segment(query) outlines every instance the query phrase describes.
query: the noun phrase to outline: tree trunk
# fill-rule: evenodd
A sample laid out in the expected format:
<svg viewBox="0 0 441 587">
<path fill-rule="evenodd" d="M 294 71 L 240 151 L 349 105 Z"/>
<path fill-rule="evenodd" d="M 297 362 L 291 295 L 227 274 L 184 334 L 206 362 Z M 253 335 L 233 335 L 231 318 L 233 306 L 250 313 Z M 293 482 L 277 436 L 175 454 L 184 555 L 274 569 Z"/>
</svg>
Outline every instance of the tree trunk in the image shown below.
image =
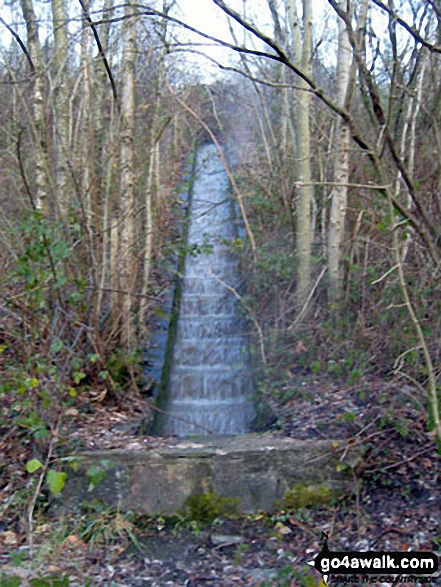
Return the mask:
<svg viewBox="0 0 441 587">
<path fill-rule="evenodd" d="M 34 82 L 32 98 L 34 133 L 34 139 L 36 147 L 35 160 L 35 180 L 36 190 L 34 203 L 37 209 L 47 213 L 48 206 L 47 204 L 48 188 L 47 165 L 47 145 L 45 137 L 46 128 L 44 106 L 44 67 L 39 39 L 38 26 L 32 0 L 20 0 L 23 16 L 26 23 L 28 50 L 34 66 Z"/>
<path fill-rule="evenodd" d="M 328 257 L 328 269 L 330 284 L 330 297 L 333 307 L 339 298 L 341 287 L 341 249 L 344 237 L 349 177 L 349 155 L 350 133 L 349 123 L 338 118 L 335 136 L 335 168 L 334 179 L 337 184 L 333 189 L 331 195 L 331 208 L 329 228 Z M 346 26 L 342 19 L 338 20 L 338 28 L 337 87 L 337 104 L 345 108 L 349 86 L 351 70 L 352 53 Z"/>
<path fill-rule="evenodd" d="M 110 110 L 108 126 L 109 130 L 106 134 L 105 115 L 108 97 L 106 88 L 107 76 L 102 58 L 98 55 L 95 62 L 94 91 L 95 98 L 94 102 L 95 160 L 95 172 L 94 181 L 97 194 L 97 206 L 99 210 L 103 211 L 100 220 L 96 219 L 97 228 L 102 236 L 100 241 L 99 268 L 97 268 L 97 279 L 100 285 L 97 298 L 96 311 L 97 317 L 101 314 L 104 296 L 104 288 L 117 289 L 118 284 L 117 277 L 112 270 L 112 261 L 117 262 L 117 254 L 114 259 L 111 254 L 111 236 L 114 236 L 116 251 L 117 249 L 117 229 L 112 234 L 111 223 L 114 219 L 112 214 L 113 210 L 110 201 L 112 180 L 115 170 L 113 166 L 115 161 L 114 156 L 115 143 L 114 138 L 115 125 L 112 106 Z M 103 50 L 109 60 L 108 52 L 109 48 L 110 22 L 100 26 L 100 39 Z M 102 20 L 105 20 L 113 6 L 113 0 L 103 0 Z M 116 302 L 114 293 L 109 297 Z"/>
<path fill-rule="evenodd" d="M 92 106 L 91 77 L 91 51 L 90 47 L 91 35 L 90 27 L 85 14 L 83 12 L 82 19 L 81 47 L 82 93 L 82 112 L 80 134 L 80 142 L 78 151 L 80 159 L 81 179 L 81 195 L 86 216 L 87 231 L 90 237 L 94 232 L 93 228 L 92 195 L 93 157 L 93 124 Z M 84 5 L 88 12 L 92 0 L 85 0 Z"/>
<path fill-rule="evenodd" d="M 67 106 L 69 99 L 67 80 L 68 46 L 67 33 L 67 19 L 66 0 L 52 0 L 52 11 L 54 34 L 54 53 L 53 62 L 55 73 L 55 82 L 53 96 L 54 120 L 54 131 L 56 184 L 57 201 L 61 216 L 64 216 L 69 205 L 71 195 L 69 191 L 70 182 L 69 178 L 68 157 L 70 143 L 69 136 L 69 110 Z"/>
<path fill-rule="evenodd" d="M 135 91 L 136 41 L 136 19 L 133 15 L 134 11 L 131 0 L 126 4 L 125 11 L 126 19 L 123 24 L 123 47 L 121 73 L 122 82 L 121 91 L 121 122 L 120 135 L 121 139 L 120 156 L 120 167 L 121 171 L 120 190 L 119 245 L 119 289 L 126 292 L 119 296 L 120 300 L 119 304 L 121 324 L 121 339 L 126 349 L 130 349 L 134 334 L 132 313 L 133 293 L 137 275 L 135 262 L 134 249 L 135 198 L 134 187 L 135 182 L 133 149 L 135 116 Z"/>
<path fill-rule="evenodd" d="M 311 278 L 311 242 L 312 238 L 311 221 L 311 205 L 313 194 L 313 188 L 311 181 L 310 115 L 310 94 L 307 90 L 308 86 L 304 80 L 299 79 L 298 84 L 301 89 L 297 94 L 297 107 L 294 119 L 296 153 L 295 154 L 295 162 L 296 179 L 299 183 L 297 188 L 296 217 L 297 282 L 297 302 L 301 307 L 305 302 L 309 293 Z M 288 13 L 293 41 L 293 50 L 295 60 L 305 74 L 310 75 L 311 71 L 312 45 L 312 5 L 311 0 L 303 0 L 303 35 L 300 37 L 300 25 L 294 0 L 287 0 Z"/>
<path fill-rule="evenodd" d="M 107 96 L 107 87 L 108 79 L 102 58 L 99 54 L 95 59 L 94 76 L 94 99 L 95 149 L 95 163 L 96 167 L 95 176 L 95 183 L 98 194 L 102 194 L 105 190 L 105 186 L 106 162 L 105 157 L 109 149 L 105 149 L 106 133 L 105 117 Z M 103 50 L 109 60 L 108 52 L 109 46 L 110 27 L 111 23 L 107 22 L 99 26 L 99 36 Z M 113 9 L 114 0 L 104 0 L 102 12 L 102 19 L 106 20 Z"/>
</svg>

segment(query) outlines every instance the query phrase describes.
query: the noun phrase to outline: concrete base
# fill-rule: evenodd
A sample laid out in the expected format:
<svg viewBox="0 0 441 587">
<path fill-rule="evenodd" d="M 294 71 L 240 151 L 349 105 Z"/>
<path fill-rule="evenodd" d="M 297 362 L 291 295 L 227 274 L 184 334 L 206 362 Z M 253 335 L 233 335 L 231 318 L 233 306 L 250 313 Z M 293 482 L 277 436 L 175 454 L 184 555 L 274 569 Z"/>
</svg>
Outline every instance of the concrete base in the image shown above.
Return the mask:
<svg viewBox="0 0 441 587">
<path fill-rule="evenodd" d="M 73 507 L 96 498 L 108 505 L 142 514 L 153 515 L 170 515 L 181 512 L 189 496 L 212 492 L 221 497 L 239 498 L 239 509 L 243 512 L 270 511 L 282 506 L 286 499 L 295 495 L 295 503 L 308 506 L 308 495 L 319 504 L 323 495 L 328 497 L 355 491 L 352 471 L 362 458 L 362 448 L 347 447 L 345 441 L 302 441 L 263 434 L 251 434 L 231 437 L 205 437 L 172 441 L 167 447 L 139 450 L 108 450 L 83 453 L 78 456 L 79 467 L 75 473 L 70 472 L 62 500 Z M 89 481 L 103 477 L 92 490 Z M 104 474 L 96 476 L 97 468 L 101 468 Z M 90 475 L 92 465 L 95 475 Z"/>
</svg>

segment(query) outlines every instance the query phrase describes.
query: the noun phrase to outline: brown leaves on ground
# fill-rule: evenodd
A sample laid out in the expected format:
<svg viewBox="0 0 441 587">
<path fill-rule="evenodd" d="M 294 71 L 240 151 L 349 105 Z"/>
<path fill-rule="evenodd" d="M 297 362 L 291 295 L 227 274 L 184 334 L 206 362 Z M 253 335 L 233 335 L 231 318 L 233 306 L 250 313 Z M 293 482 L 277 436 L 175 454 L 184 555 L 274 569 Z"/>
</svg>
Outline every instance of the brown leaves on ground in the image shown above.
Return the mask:
<svg viewBox="0 0 441 587">
<path fill-rule="evenodd" d="M 72 585 L 109 585 L 133 587 L 258 587 L 262 585 L 293 587 L 319 584 L 320 576 L 306 564 L 321 550 L 321 532 L 327 532 L 331 549 L 340 550 L 436 551 L 440 546 L 439 514 L 441 507 L 439 484 L 440 460 L 419 405 L 422 400 L 415 389 L 374 379 L 358 381 L 356 385 L 343 387 L 325 378 L 290 382 L 288 403 L 271 406 L 284 425 L 276 434 L 305 438 L 347 438 L 366 447 L 366 456 L 357 473 L 361 480 L 359 496 L 339 501 L 332 506 L 277 512 L 272 516 L 259 514 L 234 521 L 220 521 L 213 527 L 197 528 L 182 519 L 172 527 L 162 521 L 124 518 L 124 514 L 116 514 L 112 523 L 115 533 L 111 541 L 87 542 L 81 534 L 83 519 L 61 520 L 48 515 L 35 534 L 37 564 L 33 567 L 32 576 L 44 576 L 51 573 L 69 576 Z M 69 414 L 62 431 L 63 443 L 72 451 L 87 449 L 154 447 L 169 442 L 166 438 L 142 437 L 138 435 L 139 422 L 146 408 L 143 399 L 130 398 L 125 405 L 114 406 L 87 402 Z M 13 575 L 12 553 L 19 553 L 25 542 L 22 521 L 12 520 L 9 525 L 0 526 L 0 565 Z M 6 455 L 27 453 L 29 449 L 19 443 L 12 448 L 6 442 L 0 446 L 9 448 Z M 5 499 L 10 497 L 11 487 L 16 491 L 22 478 L 19 474 L 14 483 L 6 484 Z M 72 529 L 65 535 L 54 539 L 63 524 Z M 213 534 L 230 537 L 223 543 L 212 539 Z"/>
</svg>

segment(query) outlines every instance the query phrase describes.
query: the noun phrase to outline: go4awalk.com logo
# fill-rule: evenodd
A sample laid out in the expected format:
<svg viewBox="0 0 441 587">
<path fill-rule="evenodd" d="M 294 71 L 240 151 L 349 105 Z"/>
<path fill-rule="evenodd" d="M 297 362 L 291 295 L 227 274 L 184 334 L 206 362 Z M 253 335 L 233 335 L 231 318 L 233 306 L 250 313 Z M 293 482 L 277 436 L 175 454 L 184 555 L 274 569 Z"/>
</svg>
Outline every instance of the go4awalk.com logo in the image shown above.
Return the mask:
<svg viewBox="0 0 441 587">
<path fill-rule="evenodd" d="M 369 584 L 389 582 L 393 584 L 435 584 L 439 578 L 432 576 L 438 571 L 439 563 L 437 554 L 429 552 L 393 552 L 371 551 L 362 552 L 350 551 L 330 551 L 328 545 L 328 536 L 322 532 L 323 544 L 321 551 L 309 564 L 322 574 L 324 583 L 328 585 L 332 577 L 332 584 Z"/>
</svg>

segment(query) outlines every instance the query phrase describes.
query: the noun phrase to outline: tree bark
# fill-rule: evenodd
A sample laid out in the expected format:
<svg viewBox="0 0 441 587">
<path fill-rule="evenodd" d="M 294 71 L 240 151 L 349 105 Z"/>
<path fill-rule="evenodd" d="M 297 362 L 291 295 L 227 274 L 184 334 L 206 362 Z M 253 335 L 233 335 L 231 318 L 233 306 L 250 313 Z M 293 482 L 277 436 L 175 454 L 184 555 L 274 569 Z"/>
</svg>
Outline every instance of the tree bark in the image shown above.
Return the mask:
<svg viewBox="0 0 441 587">
<path fill-rule="evenodd" d="M 34 131 L 34 139 L 36 147 L 35 160 L 35 180 L 36 190 L 34 203 L 36 208 L 44 213 L 48 210 L 47 202 L 48 190 L 47 163 L 47 143 L 45 137 L 46 128 L 44 106 L 44 68 L 39 37 L 38 25 L 34 9 L 32 0 L 20 0 L 23 16 L 26 23 L 28 50 L 34 66 L 34 78 L 32 100 Z"/>
<path fill-rule="evenodd" d="M 294 118 L 295 138 L 295 162 L 296 180 L 302 185 L 297 186 L 296 219 L 297 286 L 297 302 L 301 308 L 308 297 L 311 280 L 311 242 L 312 238 L 311 219 L 311 204 L 313 196 L 313 186 L 311 180 L 310 115 L 310 95 L 308 91 L 309 87 L 303 79 L 299 79 L 300 90 L 297 94 L 297 107 Z M 303 36 L 300 32 L 300 25 L 294 0 L 287 0 L 288 13 L 293 41 L 293 51 L 295 61 L 306 75 L 311 75 L 312 43 L 312 5 L 311 0 L 302 0 L 303 10 Z"/>
<path fill-rule="evenodd" d="M 119 246 L 119 274 L 120 290 L 125 290 L 127 294 L 121 294 L 119 304 L 121 324 L 121 339 L 126 349 L 130 349 L 134 334 L 132 308 L 132 295 L 137 275 L 134 252 L 135 220 L 135 183 L 133 147 L 134 139 L 135 111 L 135 77 L 137 42 L 136 37 L 136 19 L 133 15 L 132 0 L 125 5 L 125 13 L 126 19 L 123 24 L 123 47 L 121 71 L 122 84 L 121 91 L 120 165 L 121 173 L 120 187 Z"/>
<path fill-rule="evenodd" d="M 334 307 L 340 296 L 341 290 L 341 249 L 344 238 L 348 191 L 349 175 L 349 156 L 350 134 L 349 123 L 339 118 L 337 122 L 335 148 L 336 154 L 334 175 L 336 184 L 331 193 L 331 208 L 329 228 L 328 257 L 328 270 L 330 285 L 330 295 L 331 303 Z M 337 104 L 342 107 L 347 107 L 346 101 L 350 82 L 352 53 L 347 30 L 345 23 L 339 18 L 338 26 L 337 88 Z"/>
<path fill-rule="evenodd" d="M 67 80 L 68 46 L 67 33 L 67 19 L 66 0 L 52 0 L 52 10 L 54 37 L 54 52 L 53 63 L 55 71 L 55 83 L 53 95 L 55 159 L 57 204 L 62 217 L 68 209 L 71 195 L 69 191 L 70 182 L 69 178 L 68 157 L 70 143 L 69 134 L 69 110 L 67 106 L 69 99 Z"/>
</svg>

